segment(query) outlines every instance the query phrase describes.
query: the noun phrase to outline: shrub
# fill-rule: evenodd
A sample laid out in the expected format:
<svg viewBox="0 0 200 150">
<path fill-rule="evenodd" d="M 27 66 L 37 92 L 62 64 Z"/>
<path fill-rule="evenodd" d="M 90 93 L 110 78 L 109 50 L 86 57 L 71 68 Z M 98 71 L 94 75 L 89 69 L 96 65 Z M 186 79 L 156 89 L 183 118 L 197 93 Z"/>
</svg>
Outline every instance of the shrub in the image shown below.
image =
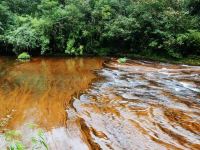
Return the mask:
<svg viewBox="0 0 200 150">
<path fill-rule="evenodd" d="M 124 58 L 120 58 L 116 61 L 118 61 L 118 63 L 122 64 L 127 62 L 127 58 L 125 56 Z"/>
<path fill-rule="evenodd" d="M 18 55 L 18 59 L 23 60 L 28 60 L 32 57 L 26 52 L 24 52 Z"/>
<path fill-rule="evenodd" d="M 84 47 L 83 45 L 79 45 L 79 46 L 77 49 L 75 46 L 75 39 L 71 38 L 73 39 L 69 39 L 67 42 L 67 46 L 65 52 L 66 54 L 78 56 L 81 55 L 83 55 L 83 51 Z"/>
</svg>

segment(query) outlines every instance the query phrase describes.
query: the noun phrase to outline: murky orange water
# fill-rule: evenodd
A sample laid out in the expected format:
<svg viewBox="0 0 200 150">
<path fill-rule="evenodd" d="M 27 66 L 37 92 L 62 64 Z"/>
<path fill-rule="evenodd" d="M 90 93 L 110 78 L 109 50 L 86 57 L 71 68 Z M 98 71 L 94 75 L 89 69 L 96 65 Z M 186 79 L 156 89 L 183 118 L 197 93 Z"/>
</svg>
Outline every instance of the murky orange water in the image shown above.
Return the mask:
<svg viewBox="0 0 200 150">
<path fill-rule="evenodd" d="M 158 149 L 181 149 L 185 150 L 194 149 L 200 149 L 200 67 L 196 67 L 179 65 L 161 64 L 148 62 L 134 61 L 121 65 L 113 61 L 106 63 L 102 69 L 103 60 L 96 58 L 49 58 L 43 59 L 39 58 L 35 58 L 30 62 L 22 63 L 6 58 L 0 58 L 0 119 L 7 118 L 8 122 L 4 127 L 0 127 L 0 132 L 4 132 L 4 128 L 22 130 L 25 139 L 32 134 L 25 126 L 28 123 L 35 123 L 45 130 L 48 145 L 51 150 L 66 150 L 71 149 L 75 150 L 94 149 L 113 149 L 117 150 L 125 149 L 129 150 Z M 3 143 L 0 143 L 0 147 L 3 147 Z"/>
<path fill-rule="evenodd" d="M 15 129 L 22 130 L 24 135 L 30 134 L 28 130 L 27 132 L 26 125 L 29 123 L 33 123 L 38 125 L 42 128 L 60 138 L 62 138 L 62 131 L 58 131 L 63 127 L 66 128 L 67 119 L 67 115 L 66 110 L 71 105 L 71 101 L 73 97 L 75 97 L 88 88 L 92 80 L 96 78 L 95 74 L 93 71 L 102 67 L 103 59 L 93 58 L 45 58 L 47 59 L 35 58 L 31 62 L 22 63 L 10 58 L 1 58 L 0 61 L 0 121 L 8 120 L 5 126 L 0 127 L 0 132 L 4 132 L 5 129 Z M 48 137 L 55 136 L 53 135 Z"/>
</svg>

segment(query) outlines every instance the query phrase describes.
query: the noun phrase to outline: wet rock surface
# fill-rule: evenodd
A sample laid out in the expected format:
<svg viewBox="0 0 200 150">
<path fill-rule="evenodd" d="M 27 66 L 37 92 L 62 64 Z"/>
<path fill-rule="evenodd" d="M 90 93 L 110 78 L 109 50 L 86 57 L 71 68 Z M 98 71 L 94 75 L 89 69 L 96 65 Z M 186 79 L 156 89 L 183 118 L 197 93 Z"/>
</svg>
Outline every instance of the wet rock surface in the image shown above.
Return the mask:
<svg viewBox="0 0 200 150">
<path fill-rule="evenodd" d="M 93 83 L 90 89 L 86 93 L 81 95 L 79 99 L 75 99 L 73 103 L 73 107 L 77 114 L 78 118 L 81 118 L 90 130 L 90 137 L 97 145 L 95 149 L 169 149 L 200 149 L 200 102 L 199 95 L 200 67 L 183 66 L 166 64 L 159 64 L 147 62 L 132 61 L 124 65 L 110 62 L 100 71 L 98 73 L 103 79 Z"/>
</svg>

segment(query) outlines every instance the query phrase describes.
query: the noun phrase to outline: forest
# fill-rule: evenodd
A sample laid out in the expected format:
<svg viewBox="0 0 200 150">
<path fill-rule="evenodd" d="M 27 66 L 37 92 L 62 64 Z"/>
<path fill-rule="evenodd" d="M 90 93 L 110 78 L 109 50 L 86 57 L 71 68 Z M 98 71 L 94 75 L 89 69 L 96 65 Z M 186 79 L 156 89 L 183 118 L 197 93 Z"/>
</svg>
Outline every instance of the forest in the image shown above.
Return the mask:
<svg viewBox="0 0 200 150">
<path fill-rule="evenodd" d="M 190 56 L 199 56 L 200 52 L 200 0 L 1 0 L 0 5 L 0 54 L 17 55 L 23 52 L 27 52 L 33 55 L 51 55 L 55 54 L 77 56 L 86 55 L 101 56 L 130 55 L 137 54 L 150 56 L 153 55 L 168 57 L 176 59 L 183 58 Z"/>
</svg>

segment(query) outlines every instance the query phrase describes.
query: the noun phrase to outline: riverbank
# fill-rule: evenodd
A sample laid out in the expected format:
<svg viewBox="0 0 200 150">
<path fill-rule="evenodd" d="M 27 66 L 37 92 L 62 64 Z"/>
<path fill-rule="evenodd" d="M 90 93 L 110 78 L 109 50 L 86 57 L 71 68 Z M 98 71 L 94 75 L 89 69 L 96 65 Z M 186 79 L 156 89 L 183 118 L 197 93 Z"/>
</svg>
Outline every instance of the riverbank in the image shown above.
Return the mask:
<svg viewBox="0 0 200 150">
<path fill-rule="evenodd" d="M 125 58 L 133 60 L 151 61 L 158 62 L 156 63 L 160 62 L 174 64 L 183 64 L 187 65 L 200 66 L 200 56 L 190 56 L 179 58 L 175 58 L 164 55 L 160 56 L 162 55 L 150 54 L 150 55 L 143 53 L 145 54 L 134 53 L 136 54 L 123 54 L 107 55 L 101 55 L 87 54 L 80 56 L 70 56 L 66 54 L 57 53 L 53 54 L 41 55 L 30 54 L 30 57 L 35 58 L 33 57 L 50 58 L 77 58 L 75 57 L 82 58 L 92 58 L 97 57 L 102 58 L 100 57 L 109 59 L 112 58 Z M 16 57 L 16 59 L 20 56 L 15 56 L 14 54 L 10 55 L 11 54 L 3 54 L 3 56 L 8 57 Z M 23 54 L 22 52 L 21 54 Z"/>
<path fill-rule="evenodd" d="M 149 55 L 133 54 L 129 54 L 125 55 L 119 55 L 119 57 L 125 57 L 131 59 L 139 60 L 148 61 L 160 62 L 174 64 L 183 64 L 188 65 L 199 66 L 200 64 L 200 57 L 198 56 L 190 56 L 182 58 L 177 59 L 169 57 L 154 55 Z"/>
</svg>

